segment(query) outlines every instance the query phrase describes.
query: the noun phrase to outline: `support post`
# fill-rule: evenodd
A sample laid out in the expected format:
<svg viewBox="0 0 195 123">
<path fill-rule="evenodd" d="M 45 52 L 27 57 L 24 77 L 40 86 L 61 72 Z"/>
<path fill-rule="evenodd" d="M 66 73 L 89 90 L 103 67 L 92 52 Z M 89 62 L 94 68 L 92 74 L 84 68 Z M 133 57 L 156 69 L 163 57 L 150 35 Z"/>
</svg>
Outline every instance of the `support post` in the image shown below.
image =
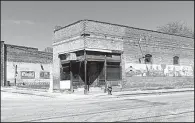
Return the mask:
<svg viewBox="0 0 195 123">
<path fill-rule="evenodd" d="M 88 93 L 87 84 L 87 64 L 86 55 L 86 51 L 84 49 L 84 64 L 85 70 L 84 68 L 85 72 L 85 81 L 84 94 L 87 94 Z"/>
<path fill-rule="evenodd" d="M 16 86 L 16 82 L 17 70 L 17 65 L 15 65 L 15 70 L 14 83 L 15 87 Z M 9 86 L 9 85 L 8 84 L 8 86 Z"/>
<path fill-rule="evenodd" d="M 104 92 L 106 93 L 107 89 L 107 79 L 106 81 L 107 75 L 107 68 L 106 70 L 107 66 L 106 56 L 105 54 L 104 67 L 105 79 L 105 88 Z"/>
<path fill-rule="evenodd" d="M 79 63 L 79 87 L 81 87 L 81 78 L 80 74 L 81 64 L 81 60 Z"/>
<path fill-rule="evenodd" d="M 50 78 L 51 76 L 50 81 L 49 87 L 50 85 L 49 89 L 49 92 L 53 93 L 53 75 L 52 71 L 53 67 L 51 67 Z"/>
<path fill-rule="evenodd" d="M 70 60 L 70 90 L 72 94 L 73 92 L 73 79 L 72 66 L 72 62 Z"/>
</svg>

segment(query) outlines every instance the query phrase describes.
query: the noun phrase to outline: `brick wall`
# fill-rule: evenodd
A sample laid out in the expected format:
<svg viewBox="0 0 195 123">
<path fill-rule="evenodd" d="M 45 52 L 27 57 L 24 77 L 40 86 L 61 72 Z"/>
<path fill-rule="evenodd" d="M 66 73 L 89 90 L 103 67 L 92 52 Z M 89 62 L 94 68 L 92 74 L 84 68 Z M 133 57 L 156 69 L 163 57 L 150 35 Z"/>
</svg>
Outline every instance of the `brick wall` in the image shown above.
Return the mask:
<svg viewBox="0 0 195 123">
<path fill-rule="evenodd" d="M 149 54 L 153 55 L 153 63 L 164 64 L 173 64 L 173 57 L 175 56 L 179 56 L 180 60 L 180 65 L 193 65 L 194 57 L 194 42 L 192 38 L 188 38 L 170 35 L 163 34 L 159 34 L 156 32 L 149 32 L 136 29 L 127 29 L 126 34 L 127 34 L 129 38 L 124 39 L 124 53 L 125 53 L 127 57 L 126 61 L 138 63 L 138 58 L 141 58 L 142 56 L 141 50 L 142 50 L 143 54 Z M 141 51 L 139 47 L 139 40 L 141 39 L 140 43 Z M 145 39 L 142 38 L 145 36 Z"/>
<path fill-rule="evenodd" d="M 59 42 L 63 40 L 68 39 L 72 37 L 75 37 L 81 35 L 83 31 L 83 21 L 79 21 L 70 25 L 66 26 L 59 30 L 55 30 L 54 33 L 54 38 L 53 36 L 54 43 Z"/>
<path fill-rule="evenodd" d="M 68 40 L 63 40 L 57 43 L 54 43 L 53 46 L 53 53 L 63 53 L 70 52 L 81 49 L 84 49 L 84 39 L 80 36 L 79 36 L 75 38 L 66 39 Z"/>
<path fill-rule="evenodd" d="M 99 22 L 95 21 L 86 21 L 85 30 L 86 33 L 88 33 L 102 35 L 107 35 L 109 37 L 120 37 L 124 36 L 124 34 L 125 28 L 120 26 L 113 25 L 106 23 Z"/>
<path fill-rule="evenodd" d="M 121 40 L 113 39 L 108 39 L 104 37 L 97 37 L 99 38 L 95 37 L 93 37 L 89 36 L 91 37 L 86 37 L 85 40 L 85 48 L 93 49 L 106 50 L 111 50 L 109 51 L 114 50 L 118 50 L 122 51 L 123 49 L 123 42 Z"/>
<path fill-rule="evenodd" d="M 135 77 L 127 77 L 127 81 L 124 83 L 123 84 L 123 88 L 124 92 L 125 90 L 148 89 L 160 89 L 164 88 L 164 89 L 181 88 L 194 88 L 194 77 L 154 77 L 156 78 L 152 77 L 139 77 L 133 76 Z"/>
<path fill-rule="evenodd" d="M 10 45 L 6 44 L 6 49 L 7 61 L 15 62 L 19 62 L 36 63 L 52 63 L 52 53 L 45 52 L 39 51 L 37 51 L 39 50 L 35 48 L 31 48 L 20 46 L 22 47 L 18 46 Z"/>
</svg>

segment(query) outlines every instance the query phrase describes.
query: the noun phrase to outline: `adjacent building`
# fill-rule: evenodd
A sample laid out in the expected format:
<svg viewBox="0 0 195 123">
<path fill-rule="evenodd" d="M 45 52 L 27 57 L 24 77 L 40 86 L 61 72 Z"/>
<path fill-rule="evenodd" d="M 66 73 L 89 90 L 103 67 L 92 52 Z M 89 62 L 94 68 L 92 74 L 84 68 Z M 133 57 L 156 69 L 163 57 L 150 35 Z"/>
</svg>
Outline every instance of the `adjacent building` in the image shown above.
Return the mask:
<svg viewBox="0 0 195 123">
<path fill-rule="evenodd" d="M 1 86 L 16 86 L 14 85 L 28 87 L 32 86 L 36 86 L 45 87 L 49 88 L 50 79 L 52 74 L 52 53 L 40 51 L 36 48 L 7 44 L 6 45 L 4 41 L 1 41 Z"/>
</svg>

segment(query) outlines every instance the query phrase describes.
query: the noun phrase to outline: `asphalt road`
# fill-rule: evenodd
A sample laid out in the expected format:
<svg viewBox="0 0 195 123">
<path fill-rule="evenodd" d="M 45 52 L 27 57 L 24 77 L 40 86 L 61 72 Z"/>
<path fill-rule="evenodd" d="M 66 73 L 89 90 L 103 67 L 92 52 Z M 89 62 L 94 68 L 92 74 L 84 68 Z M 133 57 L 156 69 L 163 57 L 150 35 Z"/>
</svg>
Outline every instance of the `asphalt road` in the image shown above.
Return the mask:
<svg viewBox="0 0 195 123">
<path fill-rule="evenodd" d="M 1 121 L 4 122 L 18 121 L 21 122 L 25 121 L 28 122 L 43 122 L 47 121 L 52 122 L 69 122 L 92 122 L 96 121 L 101 122 L 113 122 L 117 121 L 130 122 L 176 122 L 194 122 L 194 91 L 190 92 L 185 92 L 168 94 L 156 95 L 141 95 L 143 96 L 135 95 L 137 96 L 127 95 L 115 96 L 113 95 L 109 96 L 91 97 L 87 99 L 82 98 L 73 100 L 68 100 L 62 97 L 60 98 L 54 98 L 37 96 L 31 95 L 17 94 L 5 92 L 1 92 L 2 99 L 1 100 Z"/>
</svg>

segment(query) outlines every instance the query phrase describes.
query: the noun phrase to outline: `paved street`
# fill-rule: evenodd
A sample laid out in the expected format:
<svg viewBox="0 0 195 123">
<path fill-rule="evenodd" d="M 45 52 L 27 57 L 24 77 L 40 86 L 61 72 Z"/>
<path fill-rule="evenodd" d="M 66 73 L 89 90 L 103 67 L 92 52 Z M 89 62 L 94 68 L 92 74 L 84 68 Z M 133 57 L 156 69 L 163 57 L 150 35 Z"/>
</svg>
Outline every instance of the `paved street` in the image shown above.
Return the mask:
<svg viewBox="0 0 195 123">
<path fill-rule="evenodd" d="M 141 95 L 114 95 L 107 95 L 92 97 L 94 96 L 85 95 L 81 98 L 75 99 L 71 99 L 63 98 L 63 96 L 54 98 L 50 97 L 30 95 L 13 93 L 5 92 L 1 92 L 1 122 L 5 121 L 7 122 L 14 121 L 18 121 L 43 122 L 47 121 L 52 122 L 56 121 L 58 122 L 62 121 L 66 122 L 70 121 L 71 122 L 78 121 L 76 122 L 102 121 L 106 122 L 108 121 L 115 122 L 113 121 L 136 122 L 154 122 L 159 121 L 163 122 L 174 121 L 186 122 L 189 121 L 194 122 L 194 92 L 192 91 L 190 92 L 182 92 L 161 94 Z"/>
</svg>

